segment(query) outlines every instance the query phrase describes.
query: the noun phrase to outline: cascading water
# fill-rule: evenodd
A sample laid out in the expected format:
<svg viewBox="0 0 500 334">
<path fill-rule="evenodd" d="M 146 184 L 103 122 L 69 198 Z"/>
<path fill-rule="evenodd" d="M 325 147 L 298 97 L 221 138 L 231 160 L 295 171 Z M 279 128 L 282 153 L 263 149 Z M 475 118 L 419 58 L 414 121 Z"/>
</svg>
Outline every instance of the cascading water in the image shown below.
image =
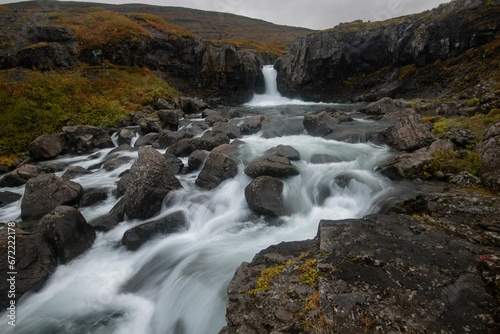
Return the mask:
<svg viewBox="0 0 500 334">
<path fill-rule="evenodd" d="M 184 188 L 170 194 L 165 200 L 163 210 L 151 221 L 182 209 L 190 223 L 187 231 L 159 237 L 134 252 L 127 251 L 121 244 L 122 235 L 128 229 L 145 221 L 128 220 L 106 233 L 99 233 L 93 247 L 85 254 L 65 265 L 60 265 L 41 291 L 27 296 L 20 301 L 17 308 L 18 320 L 16 327 L 9 327 L 4 320 L 0 324 L 0 333 L 50 334 L 59 333 L 159 334 L 174 333 L 190 334 L 217 333 L 225 324 L 226 288 L 236 269 L 244 261 L 249 261 L 259 251 L 273 244 L 285 241 L 310 239 L 315 236 L 319 220 L 359 217 L 376 211 L 394 190 L 389 182 L 373 172 L 375 166 L 390 155 L 388 148 L 365 143 L 351 144 L 302 135 L 266 139 L 257 134 L 241 138 L 246 143 L 240 146 L 241 165 L 238 175 L 211 191 L 202 190 L 194 185 L 197 173 L 179 176 Z M 301 174 L 284 180 L 284 199 L 290 215 L 271 220 L 257 215 L 250 211 L 244 198 L 244 188 L 252 180 L 243 173 L 244 164 L 261 155 L 267 150 L 280 144 L 291 145 L 300 152 L 302 160 L 294 163 Z M 130 167 L 131 163 L 111 172 L 100 169 L 74 180 L 85 188 L 99 186 L 112 189 L 123 171 Z M 66 165 L 97 166 L 105 157 L 109 149 L 93 155 L 55 161 Z M 81 212 L 89 220 L 108 212 L 118 199 L 113 198 Z M 0 216 L 7 220 L 19 217 L 19 203 L 0 209 Z M 313 163 L 313 156 L 327 155 L 331 158 L 329 163 Z M 138 153 L 131 151 L 120 154 L 136 158 Z M 9 190 L 23 194 L 23 187 Z M 269 88 L 269 95 L 278 94 L 274 88 Z"/>
<path fill-rule="evenodd" d="M 262 73 L 264 78 L 265 86 L 265 94 L 254 94 L 253 99 L 249 102 L 245 104 L 245 106 L 252 107 L 266 107 L 288 105 L 317 105 L 318 103 L 305 102 L 301 100 L 297 99 L 290 99 L 282 96 L 279 92 L 277 86 L 277 72 L 273 65 L 264 65 L 262 69 Z"/>
</svg>

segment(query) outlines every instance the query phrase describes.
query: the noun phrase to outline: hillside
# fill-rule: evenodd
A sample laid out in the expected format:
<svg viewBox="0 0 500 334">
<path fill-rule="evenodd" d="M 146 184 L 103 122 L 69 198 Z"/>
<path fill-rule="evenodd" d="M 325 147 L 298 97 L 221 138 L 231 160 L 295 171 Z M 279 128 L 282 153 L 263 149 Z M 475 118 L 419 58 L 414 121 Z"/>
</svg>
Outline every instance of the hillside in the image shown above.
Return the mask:
<svg viewBox="0 0 500 334">
<path fill-rule="evenodd" d="M 107 4 L 65 1 L 57 3 L 57 7 L 53 6 L 46 8 L 41 8 L 38 1 L 29 1 L 6 5 L 13 10 L 47 10 L 74 11 L 78 9 L 100 8 L 121 13 L 152 13 L 171 23 L 189 30 L 201 38 L 207 40 L 229 40 L 241 45 L 244 41 L 255 41 L 267 44 L 276 44 L 283 52 L 298 37 L 303 36 L 313 31 L 305 28 L 293 27 L 273 24 L 265 21 L 226 13 L 212 12 L 179 7 L 158 6 L 139 4 L 113 5 Z"/>
</svg>

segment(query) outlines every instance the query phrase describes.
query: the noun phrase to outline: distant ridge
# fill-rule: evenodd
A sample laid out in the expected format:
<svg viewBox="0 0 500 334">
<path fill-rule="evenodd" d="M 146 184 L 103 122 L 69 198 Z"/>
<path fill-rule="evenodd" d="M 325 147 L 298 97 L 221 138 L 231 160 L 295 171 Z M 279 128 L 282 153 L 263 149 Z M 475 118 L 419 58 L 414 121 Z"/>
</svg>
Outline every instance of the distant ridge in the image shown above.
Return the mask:
<svg viewBox="0 0 500 334">
<path fill-rule="evenodd" d="M 304 28 L 279 25 L 257 19 L 250 18 L 233 14 L 199 10 L 180 7 L 147 5 L 148 4 L 134 4 L 116 5 L 99 3 L 64 1 L 64 2 L 49 1 L 44 2 L 46 9 L 53 10 L 57 8 L 60 10 L 66 10 L 78 8 L 93 8 L 98 7 L 116 12 L 127 13 L 134 13 L 138 12 L 147 13 L 153 13 L 172 23 L 187 29 L 206 40 L 231 40 L 246 39 L 258 41 L 278 43 L 285 45 L 290 45 L 297 37 L 301 37 L 314 31 L 309 29 Z M 40 1 L 28 1 L 4 5 L 13 10 L 31 10 L 39 8 L 44 11 L 44 5 L 40 5 Z"/>
</svg>

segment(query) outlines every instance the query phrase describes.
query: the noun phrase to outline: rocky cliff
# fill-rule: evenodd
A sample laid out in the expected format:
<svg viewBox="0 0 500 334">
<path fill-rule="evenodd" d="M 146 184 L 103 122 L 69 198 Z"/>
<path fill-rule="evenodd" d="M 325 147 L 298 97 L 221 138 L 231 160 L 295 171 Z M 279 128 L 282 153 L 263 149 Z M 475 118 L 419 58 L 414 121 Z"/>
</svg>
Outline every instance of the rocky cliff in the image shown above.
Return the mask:
<svg viewBox="0 0 500 334">
<path fill-rule="evenodd" d="M 76 66 L 104 66 L 108 64 L 136 67 L 143 67 L 160 72 L 166 80 L 182 92 L 195 93 L 200 96 L 222 97 L 229 102 L 241 102 L 247 100 L 253 93 L 261 78 L 260 68 L 263 62 L 262 57 L 257 53 L 247 50 L 241 50 L 229 44 L 213 45 L 178 27 L 170 26 L 163 20 L 150 14 L 123 15 L 101 10 L 80 13 L 66 12 L 0 12 L 1 34 L 0 69 L 7 69 L 20 66 L 32 69 L 47 70 L 62 68 L 70 69 Z M 107 26 L 114 27 L 108 30 Z"/>
<path fill-rule="evenodd" d="M 417 91 L 420 97 L 456 93 L 482 82 L 479 78 L 472 82 L 466 82 L 464 71 L 451 61 L 472 50 L 476 50 L 483 45 L 490 45 L 483 54 L 477 55 L 477 62 L 495 62 L 498 50 L 490 61 L 488 51 L 498 45 L 497 33 L 500 26 L 500 1 L 491 0 L 457 0 L 442 5 L 431 11 L 381 22 L 356 22 L 340 25 L 329 30 L 310 34 L 296 40 L 287 55 L 279 59 L 276 65 L 279 72 L 278 78 L 280 91 L 288 95 L 301 96 L 309 99 L 324 100 L 376 99 L 384 96 L 401 97 L 414 97 Z M 497 69 L 494 65 L 491 69 L 485 69 L 483 74 L 491 75 Z M 457 85 L 450 85 L 450 75 L 463 82 L 453 82 Z M 451 69 L 462 74 L 451 73 Z"/>
</svg>

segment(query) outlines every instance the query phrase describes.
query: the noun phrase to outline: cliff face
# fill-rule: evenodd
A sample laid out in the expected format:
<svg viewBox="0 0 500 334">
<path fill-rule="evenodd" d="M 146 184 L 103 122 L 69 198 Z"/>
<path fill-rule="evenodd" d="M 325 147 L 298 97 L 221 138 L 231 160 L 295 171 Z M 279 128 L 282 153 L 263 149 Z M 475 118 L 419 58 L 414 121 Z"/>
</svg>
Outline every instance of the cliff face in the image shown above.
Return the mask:
<svg viewBox="0 0 500 334">
<path fill-rule="evenodd" d="M 297 95 L 317 100 L 348 99 L 365 95 L 381 84 L 385 85 L 384 90 L 371 98 L 378 98 L 384 95 L 400 96 L 410 90 L 401 80 L 401 70 L 409 66 L 416 68 L 424 68 L 436 62 L 454 58 L 470 50 L 494 41 L 500 25 L 500 0 L 456 0 L 425 13 L 379 22 L 356 22 L 348 24 L 342 24 L 332 29 L 308 35 L 296 40 L 288 54 L 277 61 L 279 87 L 280 91 L 288 95 Z"/>
<path fill-rule="evenodd" d="M 68 21 L 68 17 L 75 22 L 84 22 L 92 14 L 64 16 L 66 14 L 13 12 L 2 12 L 0 16 L 2 28 L 2 48 L 0 52 L 0 69 L 7 69 L 20 66 L 32 69 L 47 70 L 85 65 L 102 66 L 107 63 L 132 67 L 144 67 L 160 72 L 173 85 L 182 92 L 196 94 L 200 96 L 221 97 L 228 103 L 240 103 L 250 98 L 262 75 L 260 69 L 263 62 L 261 55 L 248 50 L 240 50 L 231 45 L 225 44 L 218 46 L 187 33 L 177 34 L 164 31 L 157 26 L 144 24 L 140 26 L 135 21 L 142 23 L 141 18 L 120 16 L 117 14 L 105 12 L 99 14 L 101 18 L 109 19 L 109 25 L 115 24 L 112 20 L 128 20 L 123 28 L 117 28 L 117 36 L 103 37 L 103 41 L 93 40 L 84 34 L 89 31 L 79 31 L 80 26 L 76 25 L 61 26 L 61 17 Z M 93 23 L 98 30 L 102 28 L 94 19 Z M 21 23 L 30 21 L 30 25 Z"/>
</svg>

